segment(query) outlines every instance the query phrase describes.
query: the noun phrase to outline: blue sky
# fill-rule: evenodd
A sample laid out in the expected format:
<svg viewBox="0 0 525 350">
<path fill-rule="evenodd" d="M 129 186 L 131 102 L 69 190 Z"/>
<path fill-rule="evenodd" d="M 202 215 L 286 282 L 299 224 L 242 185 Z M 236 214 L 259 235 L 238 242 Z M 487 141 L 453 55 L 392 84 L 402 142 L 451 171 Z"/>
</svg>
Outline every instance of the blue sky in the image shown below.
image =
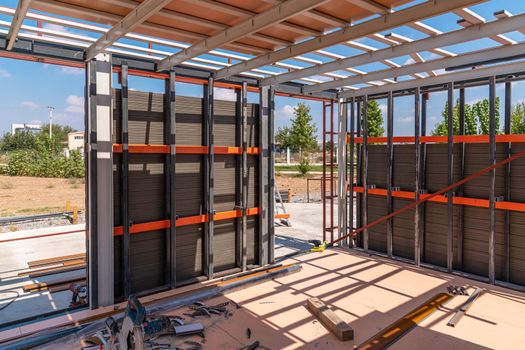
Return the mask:
<svg viewBox="0 0 525 350">
<path fill-rule="evenodd" d="M 58 66 L 0 58 L 0 134 L 9 131 L 12 123 L 48 123 L 47 106 L 55 106 L 54 122 L 70 125 L 79 130 L 83 130 L 83 110 L 84 70 Z M 294 106 L 301 101 L 309 104 L 320 134 L 321 130 L 322 106 L 321 102 L 304 101 L 294 98 L 276 97 L 276 127 L 289 125 Z M 413 96 L 395 98 L 394 121 L 394 135 L 413 135 Z M 494 19 L 493 12 L 504 8 L 515 14 L 525 12 L 525 1 L 505 0 L 493 0 L 470 8 L 490 21 Z M 446 97 L 446 93 L 433 93 L 428 104 L 428 132 L 432 130 L 434 125 L 441 120 L 441 113 Z M 422 21 L 444 32 L 460 28 L 455 21 L 460 18 L 452 13 Z M 130 88 L 147 91 L 162 92 L 164 88 L 161 80 L 134 77 L 130 77 Z M 455 53 L 461 53 L 496 46 L 495 42 L 485 39 L 444 48 Z M 471 103 L 488 96 L 488 87 L 466 89 L 466 102 Z M 178 84 L 176 93 L 191 96 L 202 96 L 202 86 L 186 84 Z M 525 83 L 514 83 L 513 103 L 525 100 Z M 405 27 L 397 28 L 394 32 L 415 39 L 422 39 L 425 35 Z M 346 55 L 357 55 L 360 51 L 339 45 L 328 49 L 330 52 Z M 378 63 L 371 63 L 366 65 L 354 68 L 369 71 L 386 68 Z M 230 90 L 218 89 L 215 98 L 230 99 L 234 96 Z M 516 41 L 525 41 L 525 35 L 515 32 L 505 34 Z M 358 40 L 381 49 L 386 45 L 368 39 Z M 0 6 L 16 7 L 16 0 L 2 0 Z M 400 64 L 410 63 L 410 58 L 406 56 L 392 60 Z M 497 93 L 502 100 L 504 96 L 503 86 L 497 86 Z M 250 93 L 249 98 L 252 103 L 258 101 L 258 95 Z M 319 60 L 328 61 L 324 56 L 305 55 Z M 428 59 L 436 58 L 429 53 L 422 53 L 423 58 Z M 0 20 L 11 20 L 10 16 L 0 15 Z M 387 110 L 383 99 L 380 103 L 382 109 Z M 302 65 L 294 60 L 294 64 Z M 29 21 L 27 24 L 35 25 Z"/>
</svg>

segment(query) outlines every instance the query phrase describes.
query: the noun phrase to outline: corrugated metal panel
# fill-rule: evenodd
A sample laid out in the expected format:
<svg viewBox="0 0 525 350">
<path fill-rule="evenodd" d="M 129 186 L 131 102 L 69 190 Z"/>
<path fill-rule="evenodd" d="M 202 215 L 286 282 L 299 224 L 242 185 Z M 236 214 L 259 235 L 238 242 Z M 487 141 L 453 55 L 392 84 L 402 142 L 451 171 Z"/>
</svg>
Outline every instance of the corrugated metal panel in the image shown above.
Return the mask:
<svg viewBox="0 0 525 350">
<path fill-rule="evenodd" d="M 448 218 L 447 213 L 447 204 L 430 203 L 426 203 L 425 208 L 425 218 L 424 222 L 425 226 L 424 248 L 423 253 L 424 256 L 423 261 L 439 266 L 446 267 L 447 245 L 447 222 Z M 454 210 L 453 221 L 454 225 L 453 230 L 453 246 L 454 252 L 457 252 L 457 237 L 459 233 L 458 229 L 459 211 L 459 207 L 454 205 Z"/>
<path fill-rule="evenodd" d="M 224 211 L 233 210 L 236 204 L 235 201 L 235 195 L 238 184 L 237 183 L 236 155 L 215 155 L 214 172 L 214 209 L 217 211 Z"/>
<path fill-rule="evenodd" d="M 213 250 L 214 260 L 213 258 L 215 272 L 218 272 L 233 268 L 235 267 L 236 259 L 236 248 L 235 244 L 236 232 L 236 224 L 234 219 L 229 220 L 217 221 L 214 228 L 214 245 Z"/>
<path fill-rule="evenodd" d="M 369 248 L 376 251 L 386 253 L 387 251 L 387 226 L 386 221 L 369 229 Z M 386 215 L 387 215 L 386 197 L 380 196 L 369 195 L 368 202 L 368 218 L 369 222 L 372 222 Z"/>
<path fill-rule="evenodd" d="M 481 170 L 489 166 L 489 144 L 465 144 L 465 151 L 466 155 L 465 160 L 465 176 L 468 176 Z M 486 174 L 469 182 L 464 185 L 464 196 L 474 198 L 488 198 L 489 178 L 489 174 Z M 496 189 L 495 196 L 502 196 L 504 193 L 504 167 L 496 168 Z M 496 151 L 496 162 L 505 159 L 504 148 L 502 144 L 497 144 Z"/>
<path fill-rule="evenodd" d="M 203 230 L 203 224 L 199 225 L 194 225 L 179 227 L 177 229 L 176 266 L 177 283 L 183 281 L 203 275 L 203 268 L 202 264 L 203 258 Z"/>
<path fill-rule="evenodd" d="M 247 218 L 247 234 L 246 232 L 247 240 L 247 264 L 250 265 L 250 264 L 255 265 L 259 264 L 259 246 L 258 242 L 260 238 L 259 225 L 259 216 L 251 216 Z"/>
<path fill-rule="evenodd" d="M 153 231 L 130 235 L 130 258 L 131 280 L 131 291 L 135 293 L 152 289 L 166 284 L 165 277 L 166 245 L 166 230 Z"/>
<path fill-rule="evenodd" d="M 415 145 L 394 145 L 393 180 L 393 187 L 400 187 L 401 190 L 411 191 L 415 190 Z"/>
<path fill-rule="evenodd" d="M 409 210 L 398 215 L 393 218 L 393 237 L 392 241 L 393 251 L 393 255 L 409 259 L 414 259 L 414 210 Z M 410 203 L 410 201 L 394 198 L 393 203 L 394 211 L 402 208 Z"/>
<path fill-rule="evenodd" d="M 214 104 L 215 124 L 215 145 L 220 146 L 231 146 L 236 145 L 236 109 L 237 107 L 235 102 L 219 100 L 214 100 Z"/>
<path fill-rule="evenodd" d="M 202 145 L 202 123 L 203 119 L 202 115 L 203 107 L 203 102 L 201 98 L 181 96 L 176 96 L 176 145 Z"/>
<path fill-rule="evenodd" d="M 202 155 L 177 155 L 175 183 L 176 191 L 176 207 L 177 215 L 181 217 L 198 215 L 203 213 L 202 211 L 203 199 L 203 172 Z"/>
<path fill-rule="evenodd" d="M 375 145 L 371 144 L 373 145 L 369 145 L 368 152 L 368 185 L 375 185 L 379 188 L 387 188 L 387 174 L 386 170 L 387 158 L 387 154 L 386 149 L 384 145 Z"/>
</svg>

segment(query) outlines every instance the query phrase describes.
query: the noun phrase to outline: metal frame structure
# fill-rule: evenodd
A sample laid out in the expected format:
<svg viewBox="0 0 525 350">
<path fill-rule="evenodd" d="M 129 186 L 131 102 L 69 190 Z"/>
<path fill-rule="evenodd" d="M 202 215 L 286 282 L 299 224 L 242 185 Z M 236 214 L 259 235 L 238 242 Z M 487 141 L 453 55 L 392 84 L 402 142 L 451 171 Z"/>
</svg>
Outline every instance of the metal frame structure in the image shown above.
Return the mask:
<svg viewBox="0 0 525 350">
<path fill-rule="evenodd" d="M 86 69 L 88 163 L 89 253 L 88 264 L 92 307 L 111 304 L 113 292 L 113 265 L 108 232 L 117 232 L 126 238 L 131 232 L 123 212 L 123 228 L 114 228 L 104 203 L 112 202 L 111 165 L 113 151 L 121 151 L 125 157 L 134 150 L 126 141 L 124 127 L 121 148 L 111 148 L 111 127 L 108 116 L 112 71 L 120 73 L 123 88 L 130 74 L 167 80 L 166 92 L 169 97 L 167 125 L 169 136 L 159 153 L 166 154 L 168 179 L 173 175 L 178 148 L 175 144 L 174 103 L 175 81 L 202 84 L 206 101 L 203 142 L 205 159 L 206 221 L 206 276 L 214 278 L 213 251 L 213 231 L 215 214 L 213 206 L 213 171 L 214 155 L 221 151 L 213 141 L 213 86 L 241 90 L 241 125 L 245 125 L 246 96 L 248 91 L 261 93 L 259 149 L 261 175 L 260 200 L 260 235 L 259 260 L 262 265 L 273 261 L 273 185 L 273 114 L 275 96 L 296 96 L 323 102 L 323 239 L 329 231 L 331 243 L 341 239 L 354 227 L 353 197 L 355 189 L 357 200 L 357 228 L 368 224 L 367 204 L 369 192 L 378 192 L 367 184 L 368 144 L 379 141 L 367 136 L 367 103 L 369 99 L 388 97 L 388 123 L 387 132 L 389 185 L 385 192 L 389 202 L 389 212 L 393 212 L 393 198 L 400 195 L 392 186 L 393 147 L 398 141 L 393 135 L 393 97 L 414 93 L 416 111 L 415 136 L 408 141 L 416 146 L 416 199 L 423 196 L 427 142 L 432 142 L 426 134 L 426 96 L 430 92 L 443 90 L 446 84 L 449 94 L 449 115 L 452 115 L 453 90 L 489 83 L 491 104 L 490 161 L 495 164 L 495 145 L 502 140 L 506 145 L 506 154 L 510 156 L 512 139 L 505 139 L 495 133 L 494 84 L 505 81 L 510 96 L 510 81 L 524 78 L 523 44 L 503 35 L 515 31 L 525 32 L 525 14 L 512 15 L 506 11 L 495 12 L 496 20 L 488 22 L 468 7 L 488 0 L 435 0 L 409 4 L 402 0 L 376 2 L 372 0 L 252 0 L 252 8 L 239 8 L 224 1 L 200 0 L 192 2 L 193 6 L 214 10 L 223 22 L 185 12 L 172 1 L 162 0 L 106 0 L 82 6 L 49 0 L 20 0 L 17 8 L 0 7 L 0 15 L 13 19 L 0 21 L 0 57 L 23 59 Z M 489 282 L 496 283 L 494 268 L 494 211 L 511 202 L 510 177 L 511 166 L 507 164 L 505 202 L 497 202 L 494 193 L 495 172 L 491 173 L 490 200 Z M 241 135 L 239 156 L 242 169 L 240 211 L 232 217 L 241 218 L 241 237 L 245 231 L 246 217 L 255 212 L 246 207 L 245 171 L 247 154 L 246 135 Z M 168 221 L 155 224 L 169 232 L 169 248 L 173 259 L 178 219 L 174 213 L 173 189 L 168 188 L 170 195 L 166 202 Z M 454 53 L 441 48 L 489 37 L 498 46 L 481 52 Z M 445 33 L 423 22 L 429 18 L 454 13 L 463 28 Z M 447 197 L 449 221 L 447 243 L 447 271 L 454 272 L 452 211 L 457 199 L 450 190 Z M 425 210 L 422 206 L 415 215 L 415 263 L 420 264 L 425 231 L 421 221 Z M 452 183 L 453 147 L 457 137 L 452 135 L 452 123 L 449 117 L 449 137 L 445 141 L 448 145 L 448 183 Z M 339 203 L 352 210 L 339 211 L 339 238 L 334 237 L 334 203 L 338 196 Z M 414 29 L 426 37 L 414 41 L 399 34 L 396 28 L 404 26 Z M 336 191 L 334 172 L 334 136 L 338 137 L 339 149 L 339 184 Z M 349 57 L 330 51 L 337 45 L 343 45 L 363 52 Z M 205 29 L 200 32 L 169 26 L 165 19 Z M 357 13 L 352 20 L 338 16 L 335 9 L 344 7 Z M 381 63 L 386 69 L 364 71 L 359 67 L 371 63 Z M 367 229 L 357 241 L 365 251 L 369 250 Z M 170 287 L 177 286 L 174 263 L 170 260 Z M 388 255 L 393 257 L 392 242 L 392 222 L 389 221 Z M 245 241 L 241 240 L 239 267 L 244 270 L 248 267 L 242 257 Z M 334 125 L 335 101 L 339 101 L 339 130 Z M 401 65 L 394 60 L 409 55 L 414 62 Z M 358 41 L 365 38 L 389 47 L 381 48 Z M 350 123 L 350 155 L 344 146 Z M 71 29 L 62 31 L 44 27 L 44 23 Z M 354 186 L 354 150 L 357 158 L 357 178 Z M 431 52 L 439 57 L 424 60 L 423 52 Z M 505 104 L 506 118 L 510 116 L 510 98 Z M 331 145 L 328 159 L 325 152 L 327 141 Z M 113 4 L 127 11 L 111 11 Z M 508 237 L 509 220 L 507 215 L 505 225 Z M 330 166 L 329 182 L 325 171 Z M 331 218 L 326 218 L 328 204 Z M 127 109 L 123 98 L 122 109 Z M 326 125 L 327 113 L 330 125 Z"/>
</svg>

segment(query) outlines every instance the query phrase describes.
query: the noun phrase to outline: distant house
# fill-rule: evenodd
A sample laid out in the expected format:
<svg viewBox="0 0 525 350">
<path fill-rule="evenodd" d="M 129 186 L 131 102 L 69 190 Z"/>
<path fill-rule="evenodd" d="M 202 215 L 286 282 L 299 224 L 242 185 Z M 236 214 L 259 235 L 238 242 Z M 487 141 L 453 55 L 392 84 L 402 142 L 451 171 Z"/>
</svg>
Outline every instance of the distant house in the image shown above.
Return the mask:
<svg viewBox="0 0 525 350">
<path fill-rule="evenodd" d="M 82 152 L 84 148 L 84 132 L 82 131 L 76 131 L 78 132 L 74 132 L 68 133 L 68 150 L 70 151 L 77 150 Z"/>
<path fill-rule="evenodd" d="M 13 135 L 17 133 L 26 131 L 34 133 L 38 133 L 42 130 L 42 126 L 37 124 L 16 123 L 11 124 L 11 134 Z"/>
</svg>

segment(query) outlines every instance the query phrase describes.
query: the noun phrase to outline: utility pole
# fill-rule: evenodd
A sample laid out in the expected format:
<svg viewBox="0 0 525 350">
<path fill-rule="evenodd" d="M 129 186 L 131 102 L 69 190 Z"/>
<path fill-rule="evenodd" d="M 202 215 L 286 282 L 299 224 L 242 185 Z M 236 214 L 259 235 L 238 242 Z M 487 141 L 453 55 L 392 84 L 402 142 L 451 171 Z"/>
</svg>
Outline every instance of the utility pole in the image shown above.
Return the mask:
<svg viewBox="0 0 525 350">
<path fill-rule="evenodd" d="M 52 138 L 52 126 L 53 110 L 56 109 L 52 106 L 48 106 L 49 114 L 49 121 L 50 119 L 49 128 L 49 136 L 51 140 Z"/>
</svg>

